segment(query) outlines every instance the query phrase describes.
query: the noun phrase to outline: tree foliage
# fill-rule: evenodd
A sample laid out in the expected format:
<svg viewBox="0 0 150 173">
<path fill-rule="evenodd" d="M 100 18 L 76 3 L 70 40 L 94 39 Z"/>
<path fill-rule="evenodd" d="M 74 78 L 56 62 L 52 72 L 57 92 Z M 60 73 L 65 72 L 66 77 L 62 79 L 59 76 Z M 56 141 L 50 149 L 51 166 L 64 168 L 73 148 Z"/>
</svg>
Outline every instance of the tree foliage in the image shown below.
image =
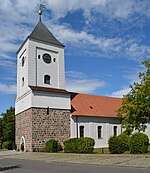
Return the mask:
<svg viewBox="0 0 150 173">
<path fill-rule="evenodd" d="M 8 141 L 12 143 L 16 142 L 15 141 L 15 108 L 11 107 L 9 108 L 11 109 L 6 110 L 6 113 L 3 113 L 1 114 L 2 118 L 0 118 L 0 141 L 3 143 Z"/>
<path fill-rule="evenodd" d="M 150 60 L 146 60 L 142 63 L 145 65 L 146 71 L 144 72 L 139 73 L 139 76 L 140 82 L 134 82 L 134 84 L 129 87 L 131 87 L 131 91 L 126 95 L 124 97 L 122 101 L 122 106 L 121 108 L 117 110 L 118 114 L 119 117 L 122 118 L 122 124 L 125 129 L 126 127 L 127 132 L 131 133 L 133 130 L 144 131 L 145 131 L 146 127 L 146 125 L 145 125 L 150 119 Z"/>
</svg>

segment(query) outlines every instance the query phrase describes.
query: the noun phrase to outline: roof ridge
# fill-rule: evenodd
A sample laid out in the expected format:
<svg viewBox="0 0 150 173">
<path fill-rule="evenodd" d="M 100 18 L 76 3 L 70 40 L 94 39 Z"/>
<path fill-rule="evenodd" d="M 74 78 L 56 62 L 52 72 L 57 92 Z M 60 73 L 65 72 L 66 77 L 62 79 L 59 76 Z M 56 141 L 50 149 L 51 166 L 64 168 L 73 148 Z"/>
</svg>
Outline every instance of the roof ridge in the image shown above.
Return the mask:
<svg viewBox="0 0 150 173">
<path fill-rule="evenodd" d="M 71 92 L 71 94 L 75 94 L 84 95 L 90 96 L 97 97 L 109 98 L 118 99 L 122 99 L 122 98 L 110 96 L 105 96 L 93 94 L 79 93 Z"/>
</svg>

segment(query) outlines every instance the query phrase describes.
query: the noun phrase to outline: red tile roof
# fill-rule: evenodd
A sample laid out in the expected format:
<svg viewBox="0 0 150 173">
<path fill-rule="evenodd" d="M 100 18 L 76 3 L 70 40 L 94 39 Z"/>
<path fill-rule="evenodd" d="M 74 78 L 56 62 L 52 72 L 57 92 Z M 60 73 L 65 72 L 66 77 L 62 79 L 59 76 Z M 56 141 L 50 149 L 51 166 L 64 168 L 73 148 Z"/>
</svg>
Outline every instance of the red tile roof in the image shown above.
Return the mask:
<svg viewBox="0 0 150 173">
<path fill-rule="evenodd" d="M 72 93 L 71 96 L 72 98 L 71 103 L 72 107 L 71 114 L 74 116 L 90 116 L 107 117 L 117 117 L 117 113 L 114 111 L 121 107 L 122 99 L 118 98 L 108 97 L 104 96 L 100 96 L 84 94 Z"/>
<path fill-rule="evenodd" d="M 62 89 L 50 88 L 42 87 L 32 86 L 28 86 L 32 89 L 30 90 L 39 91 L 45 92 L 56 93 L 69 94 L 71 94 L 67 91 Z"/>
</svg>

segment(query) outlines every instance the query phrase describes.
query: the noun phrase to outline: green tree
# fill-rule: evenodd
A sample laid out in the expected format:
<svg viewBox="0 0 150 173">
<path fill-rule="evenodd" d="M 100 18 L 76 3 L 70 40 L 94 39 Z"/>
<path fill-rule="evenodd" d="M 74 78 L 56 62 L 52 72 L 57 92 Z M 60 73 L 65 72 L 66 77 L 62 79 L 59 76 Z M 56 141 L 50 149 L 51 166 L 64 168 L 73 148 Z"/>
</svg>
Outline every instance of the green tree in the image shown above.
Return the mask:
<svg viewBox="0 0 150 173">
<path fill-rule="evenodd" d="M 14 143 L 15 141 L 15 108 L 11 107 L 9 108 L 11 109 L 6 110 L 6 113 L 3 113 L 1 114 L 2 118 L 2 138 L 3 142 L 9 141 Z"/>
<path fill-rule="evenodd" d="M 140 131 L 145 131 L 146 127 L 146 125 L 145 125 L 150 119 L 150 60 L 146 60 L 142 62 L 145 66 L 146 70 L 147 71 L 139 73 L 139 76 L 140 82 L 134 82 L 134 84 L 129 87 L 131 87 L 131 91 L 126 95 L 123 98 L 122 103 L 122 107 L 119 109 L 117 111 L 119 117 L 122 118 L 122 126 L 127 129 L 125 130 L 129 133 L 131 133 L 134 129 Z"/>
</svg>

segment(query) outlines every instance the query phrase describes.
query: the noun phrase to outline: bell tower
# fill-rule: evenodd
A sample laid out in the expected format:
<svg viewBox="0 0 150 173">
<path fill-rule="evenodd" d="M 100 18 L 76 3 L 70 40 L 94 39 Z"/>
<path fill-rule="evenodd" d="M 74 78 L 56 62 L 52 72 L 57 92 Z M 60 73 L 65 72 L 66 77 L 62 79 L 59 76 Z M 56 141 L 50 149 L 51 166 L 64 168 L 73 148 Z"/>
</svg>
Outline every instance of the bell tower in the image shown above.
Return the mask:
<svg viewBox="0 0 150 173">
<path fill-rule="evenodd" d="M 56 139 L 61 143 L 70 137 L 70 93 L 65 90 L 64 51 L 64 45 L 60 42 L 54 36 L 43 23 L 41 19 L 42 11 L 40 8 L 39 13 L 39 22 L 29 36 L 25 40 L 19 49 L 17 53 L 17 90 L 16 107 L 16 141 L 17 147 L 19 150 L 21 145 L 25 145 L 26 150 L 30 151 L 37 150 L 43 150 L 44 145 L 47 140 L 52 139 Z"/>
</svg>

